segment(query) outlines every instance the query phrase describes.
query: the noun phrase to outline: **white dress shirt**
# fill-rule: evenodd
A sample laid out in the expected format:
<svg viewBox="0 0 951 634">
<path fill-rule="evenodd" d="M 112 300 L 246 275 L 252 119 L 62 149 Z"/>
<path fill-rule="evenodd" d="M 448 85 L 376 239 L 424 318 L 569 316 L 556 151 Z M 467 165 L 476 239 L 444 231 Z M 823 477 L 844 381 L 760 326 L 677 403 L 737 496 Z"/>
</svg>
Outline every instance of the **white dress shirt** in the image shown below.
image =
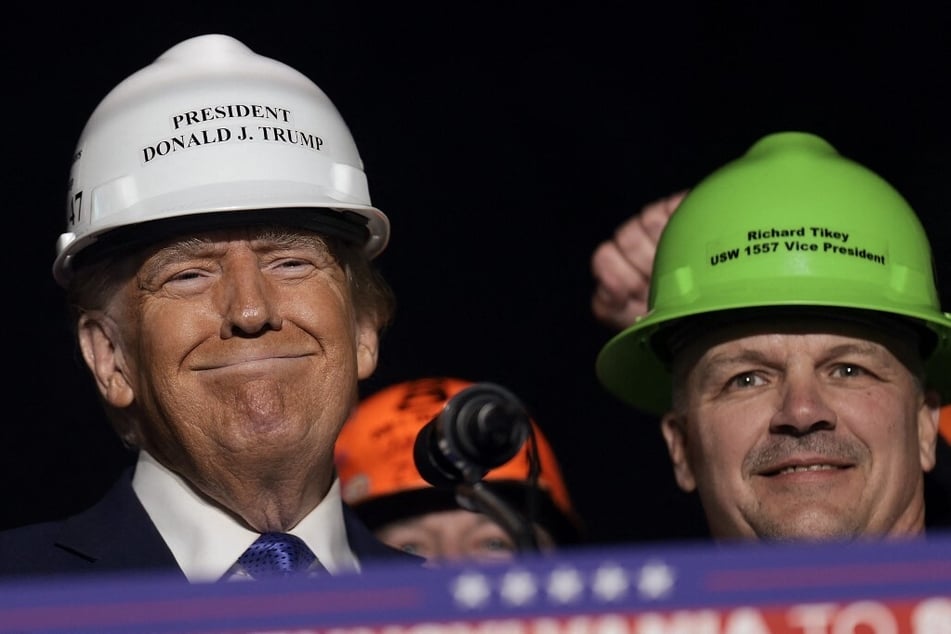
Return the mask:
<svg viewBox="0 0 951 634">
<path fill-rule="evenodd" d="M 225 511 L 197 494 L 182 478 L 159 463 L 148 452 L 140 451 L 132 485 L 136 494 L 184 573 L 190 582 L 216 582 L 229 570 L 244 551 L 259 537 L 259 533 L 246 528 Z M 339 478 L 335 479 L 326 497 L 289 532 L 301 538 L 315 554 L 321 565 L 332 574 L 360 571 L 359 562 L 349 546 L 343 517 Z"/>
</svg>

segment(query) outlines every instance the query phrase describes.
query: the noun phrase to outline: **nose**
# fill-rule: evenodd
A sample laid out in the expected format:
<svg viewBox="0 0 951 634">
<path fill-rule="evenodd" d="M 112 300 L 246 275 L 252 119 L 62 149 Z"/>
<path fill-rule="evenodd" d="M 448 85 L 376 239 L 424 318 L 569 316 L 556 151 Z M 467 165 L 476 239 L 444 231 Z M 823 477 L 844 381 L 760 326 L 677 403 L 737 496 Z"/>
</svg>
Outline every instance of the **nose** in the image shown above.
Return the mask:
<svg viewBox="0 0 951 634">
<path fill-rule="evenodd" d="M 252 336 L 267 330 L 279 330 L 282 325 L 282 319 L 279 313 L 273 290 L 267 277 L 259 268 L 256 258 L 252 257 L 237 258 L 230 263 L 222 277 L 222 314 L 221 337 L 225 339 L 237 336 Z"/>
<path fill-rule="evenodd" d="M 836 414 L 823 391 L 822 386 L 814 375 L 808 373 L 802 376 L 787 376 L 780 394 L 780 406 L 771 420 L 770 429 L 773 433 L 801 436 L 815 431 L 835 429 L 836 423 Z"/>
</svg>

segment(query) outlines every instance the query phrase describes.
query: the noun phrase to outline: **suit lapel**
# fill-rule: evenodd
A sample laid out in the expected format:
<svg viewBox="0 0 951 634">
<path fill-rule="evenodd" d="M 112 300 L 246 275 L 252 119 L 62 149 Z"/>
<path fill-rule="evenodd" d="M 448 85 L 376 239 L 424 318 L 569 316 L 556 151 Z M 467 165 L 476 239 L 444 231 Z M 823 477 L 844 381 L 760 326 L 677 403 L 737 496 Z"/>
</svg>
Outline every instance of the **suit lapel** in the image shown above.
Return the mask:
<svg viewBox="0 0 951 634">
<path fill-rule="evenodd" d="M 132 478 L 133 468 L 128 468 L 107 493 L 97 504 L 65 521 L 61 532 L 57 535 L 56 546 L 95 565 L 96 571 L 120 570 L 127 571 L 137 569 L 153 571 L 166 569 L 170 572 L 176 571 L 184 578 L 173 556 L 132 489 Z"/>
</svg>

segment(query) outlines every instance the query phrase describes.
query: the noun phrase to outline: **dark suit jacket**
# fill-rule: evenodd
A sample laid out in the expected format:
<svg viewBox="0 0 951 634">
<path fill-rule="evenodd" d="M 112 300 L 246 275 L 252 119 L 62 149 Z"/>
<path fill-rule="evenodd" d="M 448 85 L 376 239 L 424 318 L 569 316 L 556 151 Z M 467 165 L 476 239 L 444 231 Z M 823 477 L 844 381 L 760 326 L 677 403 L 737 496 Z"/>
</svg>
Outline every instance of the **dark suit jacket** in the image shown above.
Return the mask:
<svg viewBox="0 0 951 634">
<path fill-rule="evenodd" d="M 0 580 L 14 576 L 124 573 L 162 573 L 186 579 L 168 548 L 132 489 L 132 471 L 131 467 L 116 482 L 103 498 L 92 507 L 66 519 L 28 525 L 0 532 Z M 358 518 L 352 509 L 344 505 L 344 518 L 350 547 L 364 566 L 380 561 L 406 562 L 421 565 L 422 559 L 390 547 L 378 540 Z"/>
</svg>

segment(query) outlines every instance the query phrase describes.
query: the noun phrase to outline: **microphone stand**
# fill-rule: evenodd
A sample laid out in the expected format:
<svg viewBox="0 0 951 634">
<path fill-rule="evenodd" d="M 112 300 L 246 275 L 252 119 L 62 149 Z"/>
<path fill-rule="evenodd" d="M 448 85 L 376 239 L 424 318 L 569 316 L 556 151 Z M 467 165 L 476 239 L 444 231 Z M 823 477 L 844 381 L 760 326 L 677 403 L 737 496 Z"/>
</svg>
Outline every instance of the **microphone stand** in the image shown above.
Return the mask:
<svg viewBox="0 0 951 634">
<path fill-rule="evenodd" d="M 501 526 L 513 540 L 519 552 L 539 552 L 539 546 L 535 532 L 528 521 L 510 505 L 488 488 L 483 481 L 479 480 L 474 482 L 461 482 L 455 485 L 456 501 L 464 508 L 468 510 L 483 513 Z"/>
</svg>

